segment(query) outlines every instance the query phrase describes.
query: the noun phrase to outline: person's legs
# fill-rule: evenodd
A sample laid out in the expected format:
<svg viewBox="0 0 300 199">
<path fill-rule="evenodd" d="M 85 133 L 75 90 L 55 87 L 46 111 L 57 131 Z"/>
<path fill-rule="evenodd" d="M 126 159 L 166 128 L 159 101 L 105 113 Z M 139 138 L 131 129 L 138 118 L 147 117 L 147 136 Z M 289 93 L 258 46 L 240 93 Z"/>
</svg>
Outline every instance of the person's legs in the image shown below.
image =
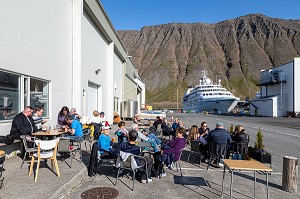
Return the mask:
<svg viewBox="0 0 300 199">
<path fill-rule="evenodd" d="M 145 157 L 146 161 L 146 162 L 142 159 L 140 159 L 138 164 L 139 166 L 143 166 L 147 165 L 148 175 L 148 179 L 151 179 L 151 169 L 153 165 L 153 161 L 152 158 L 148 157 Z M 145 172 L 142 173 L 142 179 L 141 177 L 142 181 L 144 180 L 147 180 L 147 176 Z"/>
<path fill-rule="evenodd" d="M 160 145 L 162 141 L 153 134 L 151 134 L 147 136 L 152 140 L 153 140 L 158 144 L 156 145 Z"/>
</svg>

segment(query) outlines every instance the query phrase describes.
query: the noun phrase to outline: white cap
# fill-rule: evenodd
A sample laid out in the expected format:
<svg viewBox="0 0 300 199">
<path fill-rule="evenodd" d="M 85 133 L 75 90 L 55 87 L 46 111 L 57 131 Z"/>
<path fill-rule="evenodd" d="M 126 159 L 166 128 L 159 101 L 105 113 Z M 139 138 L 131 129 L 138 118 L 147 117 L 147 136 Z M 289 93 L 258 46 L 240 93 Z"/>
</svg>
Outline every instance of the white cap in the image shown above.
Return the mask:
<svg viewBox="0 0 300 199">
<path fill-rule="evenodd" d="M 104 126 L 103 129 L 106 130 L 111 129 L 111 127 L 109 126 Z"/>
</svg>

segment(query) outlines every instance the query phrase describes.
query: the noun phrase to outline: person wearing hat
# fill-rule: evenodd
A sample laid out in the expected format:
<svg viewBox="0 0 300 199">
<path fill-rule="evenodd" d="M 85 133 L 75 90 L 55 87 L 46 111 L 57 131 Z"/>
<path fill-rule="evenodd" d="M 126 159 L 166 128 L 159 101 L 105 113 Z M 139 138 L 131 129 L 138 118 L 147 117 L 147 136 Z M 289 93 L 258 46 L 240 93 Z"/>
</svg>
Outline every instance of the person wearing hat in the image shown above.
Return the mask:
<svg viewBox="0 0 300 199">
<path fill-rule="evenodd" d="M 217 122 L 216 127 L 214 130 L 210 131 L 210 132 L 207 137 L 207 139 L 206 139 L 208 143 L 211 143 L 223 145 L 230 144 L 232 143 L 232 139 L 228 131 L 225 130 L 224 125 L 222 122 Z M 218 159 L 217 162 L 220 165 L 218 166 L 222 166 L 221 162 L 220 164 Z"/>
<path fill-rule="evenodd" d="M 109 134 L 110 132 L 110 126 L 104 126 L 102 129 L 102 133 L 99 137 L 98 141 L 98 145 L 100 149 L 99 152 L 100 152 L 101 158 L 113 158 L 112 152 L 112 148 L 111 147 L 115 140 L 114 138 L 110 138 Z"/>
</svg>

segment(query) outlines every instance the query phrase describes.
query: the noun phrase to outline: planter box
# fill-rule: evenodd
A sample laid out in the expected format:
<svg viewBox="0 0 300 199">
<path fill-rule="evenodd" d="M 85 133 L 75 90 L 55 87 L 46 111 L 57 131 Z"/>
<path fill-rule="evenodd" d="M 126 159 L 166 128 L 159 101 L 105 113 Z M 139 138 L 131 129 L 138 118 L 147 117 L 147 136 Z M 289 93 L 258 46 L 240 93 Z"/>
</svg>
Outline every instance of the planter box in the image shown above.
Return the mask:
<svg viewBox="0 0 300 199">
<path fill-rule="evenodd" d="M 255 151 L 254 156 L 253 158 L 262 163 L 266 163 L 271 164 L 271 154 L 267 153 L 266 154 L 264 153 L 256 153 Z"/>
</svg>

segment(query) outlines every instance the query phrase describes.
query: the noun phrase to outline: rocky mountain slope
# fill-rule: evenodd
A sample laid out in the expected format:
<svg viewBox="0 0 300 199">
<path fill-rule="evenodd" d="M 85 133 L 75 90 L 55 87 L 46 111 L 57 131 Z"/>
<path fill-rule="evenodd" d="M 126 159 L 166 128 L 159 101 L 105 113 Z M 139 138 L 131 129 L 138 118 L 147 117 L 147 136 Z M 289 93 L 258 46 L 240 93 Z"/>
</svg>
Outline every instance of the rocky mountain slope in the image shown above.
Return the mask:
<svg viewBox="0 0 300 199">
<path fill-rule="evenodd" d="M 300 20 L 287 20 L 272 18 L 259 14 L 254 14 L 220 22 L 215 24 L 195 23 L 173 23 L 154 26 L 145 26 L 139 31 L 129 30 L 116 32 L 131 56 L 138 70 L 141 77 L 146 85 L 146 103 L 157 107 L 176 106 L 177 96 L 177 89 L 178 91 L 179 106 L 181 106 L 181 99 L 188 85 L 197 85 L 203 69 L 208 70 L 208 75 L 213 81 L 222 80 L 222 85 L 242 98 L 246 96 L 254 96 L 256 91 L 260 89 L 254 85 L 259 81 L 260 70 L 283 64 L 289 62 L 296 56 L 300 56 Z"/>
</svg>

